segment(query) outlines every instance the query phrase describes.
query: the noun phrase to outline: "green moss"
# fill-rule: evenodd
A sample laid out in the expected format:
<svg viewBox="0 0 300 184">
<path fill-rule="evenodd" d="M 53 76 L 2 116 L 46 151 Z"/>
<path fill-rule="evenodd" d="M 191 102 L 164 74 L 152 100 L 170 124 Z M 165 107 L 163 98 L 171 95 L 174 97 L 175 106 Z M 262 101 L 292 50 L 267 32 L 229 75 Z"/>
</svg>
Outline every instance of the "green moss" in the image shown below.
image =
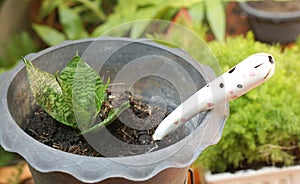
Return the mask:
<svg viewBox="0 0 300 184">
<path fill-rule="evenodd" d="M 14 154 L 12 153 L 11 153 L 4 151 L 4 150 L 0 145 L 0 167 L 8 165 L 14 158 Z"/>
<path fill-rule="evenodd" d="M 269 81 L 238 99 L 230 103 L 230 115 L 224 128 L 222 138 L 218 144 L 210 147 L 203 152 L 197 161 L 212 172 L 221 172 L 236 169 L 241 169 L 249 167 L 249 165 L 287 165 L 296 164 L 293 152 L 300 151 L 298 147 L 300 134 L 300 88 L 297 84 L 299 79 L 300 63 L 299 61 L 300 47 L 292 47 L 283 51 L 279 45 L 272 46 L 254 41 L 253 34 L 249 33 L 246 38 L 242 37 L 228 38 L 225 43 L 212 42 L 209 44 L 213 51 L 216 55 L 224 71 L 238 63 L 251 54 L 259 52 L 266 52 L 272 54 L 276 61 L 276 70 L 275 74 Z"/>
</svg>

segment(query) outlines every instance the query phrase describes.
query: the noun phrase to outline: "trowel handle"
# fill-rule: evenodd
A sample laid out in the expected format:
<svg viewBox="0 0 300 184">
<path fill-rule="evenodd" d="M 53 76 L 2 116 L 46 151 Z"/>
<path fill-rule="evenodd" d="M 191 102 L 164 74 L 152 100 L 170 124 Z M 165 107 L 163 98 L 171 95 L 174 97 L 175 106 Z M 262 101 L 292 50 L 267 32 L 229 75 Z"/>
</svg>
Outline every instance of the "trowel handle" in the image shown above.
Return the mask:
<svg viewBox="0 0 300 184">
<path fill-rule="evenodd" d="M 183 124 L 190 119 L 200 112 L 208 110 L 214 107 L 225 103 L 235 99 L 246 93 L 264 82 L 270 78 L 274 74 L 275 70 L 275 62 L 273 58 L 270 54 L 263 53 L 259 53 L 250 56 L 205 86 L 198 91 L 190 97 L 179 106 L 169 115 L 162 121 L 156 130 L 153 136 L 154 141 L 161 140 L 166 136 L 174 131 Z"/>
</svg>

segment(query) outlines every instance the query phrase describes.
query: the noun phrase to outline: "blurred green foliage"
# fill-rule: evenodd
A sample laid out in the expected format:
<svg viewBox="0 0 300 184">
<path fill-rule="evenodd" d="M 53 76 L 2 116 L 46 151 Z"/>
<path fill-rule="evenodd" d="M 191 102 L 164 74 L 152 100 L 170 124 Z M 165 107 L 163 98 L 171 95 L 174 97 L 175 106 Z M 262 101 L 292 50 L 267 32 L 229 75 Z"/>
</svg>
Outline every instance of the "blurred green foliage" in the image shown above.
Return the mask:
<svg viewBox="0 0 300 184">
<path fill-rule="evenodd" d="M 245 169 L 250 166 L 257 167 L 271 165 L 275 165 L 279 166 L 296 164 L 299 159 L 296 154 L 299 154 L 300 132 L 300 88 L 297 84 L 299 78 L 300 62 L 299 64 L 300 45 L 282 50 L 281 46 L 277 45 L 272 46 L 255 41 L 252 33 L 249 33 L 246 38 L 241 37 L 231 38 L 227 38 L 225 43 L 211 42 L 209 44 L 219 61 L 225 71 L 253 53 L 262 52 L 266 52 L 272 54 L 276 61 L 276 71 L 274 76 L 266 83 L 236 100 L 230 103 L 230 115 L 225 125 L 222 137 L 219 143 L 208 148 L 201 154 L 197 162 L 201 164 L 207 169 L 213 172 L 231 171 L 237 169 Z"/>
<path fill-rule="evenodd" d="M 13 67 L 21 58 L 21 56 L 25 56 L 27 54 L 34 52 L 36 52 L 38 49 L 37 45 L 27 31 L 23 31 L 13 36 L 12 37 L 7 43 L 0 43 L 0 45 L 3 49 L 4 53 L 0 58 L 0 73 Z"/>
<path fill-rule="evenodd" d="M 32 23 L 32 27 L 40 38 L 49 46 L 56 45 L 66 40 L 72 40 L 90 37 L 96 37 L 108 31 L 114 27 L 126 23 L 138 20 L 153 19 L 157 19 L 175 21 L 174 18 L 177 14 L 183 8 L 187 9 L 187 13 L 183 21 L 191 21 L 196 32 L 202 31 L 208 27 L 207 21 L 211 30 L 219 41 L 223 41 L 225 33 L 225 20 L 224 5 L 229 0 L 191 0 L 187 1 L 177 0 L 168 0 L 164 1 L 156 0 L 143 0 L 145 1 L 135 0 L 124 1 L 112 0 L 43 0 L 39 12 L 38 22 L 42 22 L 49 16 L 55 17 L 56 25 L 49 25 L 44 21 L 45 24 Z M 16 35 L 7 43 L 1 45 L 4 49 L 4 55 L 0 59 L 0 72 L 5 71 L 19 60 L 20 55 L 24 55 L 38 50 L 37 43 L 26 31 Z M 147 25 L 143 26 L 139 22 L 138 26 L 132 24 L 131 32 L 129 36 L 135 38 L 139 37 Z M 0 4 L 4 1 L 0 0 Z"/>
<path fill-rule="evenodd" d="M 142 1 L 138 0 L 121 1 L 95 0 L 68 0 L 64 1 L 58 0 L 43 0 L 39 18 L 42 19 L 46 17 L 50 14 L 56 11 L 58 12 L 58 21 L 61 26 L 60 30 L 52 26 L 40 24 L 32 24 L 33 28 L 44 42 L 50 46 L 55 45 L 65 40 L 69 40 L 90 37 L 97 37 L 115 27 L 126 23 L 138 20 L 155 19 L 168 20 L 172 20 L 178 11 L 183 8 L 187 8 L 189 13 L 189 17 L 194 24 L 201 25 L 208 21 L 212 31 L 219 41 L 223 41 L 225 34 L 225 21 L 224 2 L 221 0 L 191 0 L 187 1 L 177 0 L 167 0 L 163 1 L 157 0 L 146 0 Z M 143 27 L 132 24 L 132 32 L 131 37 L 139 37 L 139 33 L 143 32 Z"/>
<path fill-rule="evenodd" d="M 5 166 L 9 164 L 10 164 L 10 162 L 14 159 L 14 155 L 15 154 L 11 153 L 4 151 L 2 147 L 0 145 L 0 167 Z"/>
</svg>

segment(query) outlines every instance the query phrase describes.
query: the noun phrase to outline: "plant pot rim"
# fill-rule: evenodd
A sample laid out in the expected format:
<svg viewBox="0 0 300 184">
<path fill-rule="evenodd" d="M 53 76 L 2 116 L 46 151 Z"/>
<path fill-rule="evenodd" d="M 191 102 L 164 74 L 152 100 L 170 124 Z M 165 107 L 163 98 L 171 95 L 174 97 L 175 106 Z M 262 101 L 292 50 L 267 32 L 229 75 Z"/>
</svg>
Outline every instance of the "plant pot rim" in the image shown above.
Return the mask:
<svg viewBox="0 0 300 184">
<path fill-rule="evenodd" d="M 197 128 L 194 133 L 187 136 L 183 139 L 172 145 L 157 151 L 141 155 L 114 158 L 82 156 L 61 151 L 50 147 L 36 140 L 24 132 L 17 124 L 9 111 L 7 98 L 9 86 L 16 76 L 24 67 L 24 63 L 20 63 L 12 70 L 4 73 L 0 75 L 0 118 L 3 122 L 0 125 L 0 143 L 5 150 L 17 153 L 24 157 L 33 168 L 43 173 L 54 172 L 61 172 L 70 174 L 82 182 L 89 182 L 91 183 L 98 182 L 111 177 L 111 175 L 135 181 L 143 181 L 151 178 L 163 170 L 170 168 L 185 168 L 192 164 L 197 158 L 203 149 L 198 145 L 192 145 L 204 136 L 198 134 L 202 132 L 201 128 Z M 203 71 L 203 74 L 211 74 L 210 71 L 204 71 L 204 68 L 208 69 L 207 66 L 201 65 L 185 52 L 177 48 L 171 48 L 153 42 L 146 39 L 135 39 L 134 42 L 140 42 L 164 49 L 169 52 L 183 58 L 199 71 Z M 220 112 L 217 110 L 212 110 L 208 112 L 203 121 L 207 123 L 209 118 L 219 121 L 220 127 L 215 131 L 210 140 L 204 143 L 205 147 L 218 142 L 220 138 L 224 123 L 228 115 L 228 104 L 226 104 L 227 112 Z M 32 61 L 46 53 L 72 45 L 88 42 L 98 41 L 100 38 L 89 38 L 85 39 L 64 42 L 56 46 L 50 47 L 37 53 L 27 55 L 26 57 Z M 164 158 L 163 154 L 176 144 L 178 146 L 182 146 L 178 152 L 167 159 Z M 195 149 L 196 153 L 190 153 L 188 161 L 184 163 L 177 160 L 184 154 L 186 149 Z M 101 40 L 110 41 L 132 41 L 133 39 L 128 38 L 110 37 L 101 37 Z M 117 162 L 121 165 L 118 174 L 109 170 L 110 166 Z M 151 167 L 150 172 L 144 173 L 138 177 L 135 175 L 137 171 L 142 170 L 147 166 Z M 107 170 L 103 173 L 98 167 L 105 161 Z M 23 144 L 28 145 L 25 151 L 16 145 Z M 205 75 L 207 82 L 215 77 Z M 145 160 L 152 160 L 151 164 L 147 165 Z M 193 138 L 192 143 L 185 144 Z M 153 160 L 153 157 L 161 159 Z M 129 169 L 132 172 L 124 172 Z M 45 161 L 40 164 L 40 160 Z M 140 160 L 143 164 L 138 164 Z"/>
<path fill-rule="evenodd" d="M 245 11 L 251 16 L 259 18 L 263 20 L 271 20 L 274 22 L 290 21 L 299 20 L 300 18 L 300 10 L 291 12 L 268 12 L 261 10 L 255 8 L 251 6 L 246 2 L 239 2 L 240 7 Z"/>
</svg>

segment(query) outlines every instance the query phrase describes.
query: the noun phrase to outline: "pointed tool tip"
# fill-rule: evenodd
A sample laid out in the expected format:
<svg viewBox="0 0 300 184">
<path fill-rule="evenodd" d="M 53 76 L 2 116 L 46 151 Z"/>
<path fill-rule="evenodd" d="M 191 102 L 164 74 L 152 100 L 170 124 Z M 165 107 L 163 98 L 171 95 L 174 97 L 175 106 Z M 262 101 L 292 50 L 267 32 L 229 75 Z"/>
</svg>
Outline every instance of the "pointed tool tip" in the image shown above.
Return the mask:
<svg viewBox="0 0 300 184">
<path fill-rule="evenodd" d="M 152 136 L 152 140 L 155 142 L 162 140 L 162 139 L 155 134 Z"/>
</svg>

